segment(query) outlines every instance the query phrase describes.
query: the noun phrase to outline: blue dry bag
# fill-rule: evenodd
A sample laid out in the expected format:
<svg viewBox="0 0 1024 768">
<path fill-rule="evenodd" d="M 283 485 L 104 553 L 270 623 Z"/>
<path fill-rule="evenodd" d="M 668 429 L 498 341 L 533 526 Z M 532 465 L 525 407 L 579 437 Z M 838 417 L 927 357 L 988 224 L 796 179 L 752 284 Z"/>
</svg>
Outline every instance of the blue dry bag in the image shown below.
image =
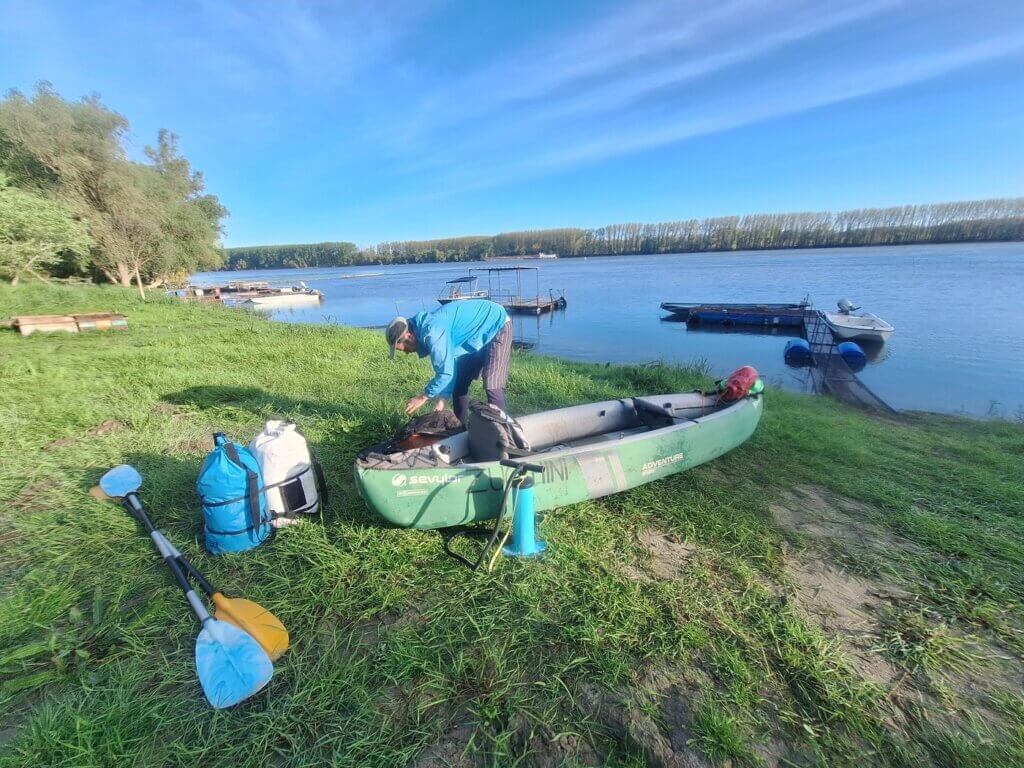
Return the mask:
<svg viewBox="0 0 1024 768">
<path fill-rule="evenodd" d="M 254 456 L 244 446 L 230 441 L 221 433 L 215 433 L 214 438 L 215 449 L 204 459 L 197 482 L 197 490 L 202 503 L 206 549 L 214 555 L 247 550 L 259 545 L 270 536 L 272 529 L 259 466 Z"/>
</svg>

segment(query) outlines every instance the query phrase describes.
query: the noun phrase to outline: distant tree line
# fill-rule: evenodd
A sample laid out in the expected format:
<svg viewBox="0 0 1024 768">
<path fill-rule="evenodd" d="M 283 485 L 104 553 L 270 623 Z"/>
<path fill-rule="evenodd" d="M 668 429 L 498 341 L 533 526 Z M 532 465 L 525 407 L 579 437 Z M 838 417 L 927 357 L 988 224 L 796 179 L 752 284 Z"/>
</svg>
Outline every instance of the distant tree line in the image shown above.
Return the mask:
<svg viewBox="0 0 1024 768">
<path fill-rule="evenodd" d="M 374 260 L 365 257 L 361 259 L 360 251 L 355 244 L 347 242 L 326 242 L 324 243 L 243 247 L 226 249 L 226 268 L 231 270 L 346 266 Z"/>
<path fill-rule="evenodd" d="M 145 147 L 145 163 L 129 160 L 124 144 L 129 128 L 127 120 L 92 97 L 68 103 L 47 84 L 42 82 L 30 98 L 13 89 L 0 102 L 0 275 L 16 283 L 23 277 L 39 278 L 79 276 L 110 280 L 126 286 L 134 281 L 144 296 L 144 287 L 222 265 L 221 220 L 228 214 L 215 195 L 206 193 L 203 178 L 178 151 L 176 135 L 161 129 L 156 147 Z"/>
<path fill-rule="evenodd" d="M 469 236 L 423 241 L 385 242 L 360 251 L 351 243 L 335 243 L 228 249 L 229 263 L 235 268 L 253 268 L 253 255 L 259 254 L 259 266 L 325 266 L 368 264 L 457 262 L 529 255 L 544 252 L 566 256 L 653 254 L 716 251 L 867 246 L 938 243 L 1024 240 L 1024 197 L 827 212 L 764 214 L 697 219 L 651 224 L 633 223 L 617 224 L 593 229 L 565 228 L 502 233 L 492 236 Z"/>
</svg>

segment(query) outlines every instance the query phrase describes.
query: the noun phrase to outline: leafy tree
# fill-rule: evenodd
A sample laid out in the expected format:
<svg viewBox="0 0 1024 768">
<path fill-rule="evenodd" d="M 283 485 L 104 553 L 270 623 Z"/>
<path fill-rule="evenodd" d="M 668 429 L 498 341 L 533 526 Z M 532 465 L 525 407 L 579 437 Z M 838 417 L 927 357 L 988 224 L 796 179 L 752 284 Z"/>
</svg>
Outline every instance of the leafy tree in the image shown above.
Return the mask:
<svg viewBox="0 0 1024 768">
<path fill-rule="evenodd" d="M 16 285 L 25 273 L 45 280 L 43 273 L 60 262 L 62 255 L 71 254 L 80 255 L 88 253 L 91 242 L 84 224 L 73 217 L 67 207 L 56 201 L 10 186 L 4 173 L 0 173 L 0 274 Z"/>
<path fill-rule="evenodd" d="M 205 193 L 203 179 L 179 153 L 175 135 L 161 130 L 156 148 L 147 148 L 147 164 L 128 160 L 123 143 L 129 127 L 125 118 L 103 106 L 95 96 L 67 103 L 46 83 L 41 83 L 31 99 L 13 90 L 0 104 L 0 169 L 5 169 L 14 186 L 56 198 L 87 225 L 92 243 L 87 264 L 77 266 L 127 286 L 134 279 L 143 296 L 145 284 L 158 284 L 169 277 L 220 265 L 221 221 L 228 213 L 215 196 Z"/>
</svg>

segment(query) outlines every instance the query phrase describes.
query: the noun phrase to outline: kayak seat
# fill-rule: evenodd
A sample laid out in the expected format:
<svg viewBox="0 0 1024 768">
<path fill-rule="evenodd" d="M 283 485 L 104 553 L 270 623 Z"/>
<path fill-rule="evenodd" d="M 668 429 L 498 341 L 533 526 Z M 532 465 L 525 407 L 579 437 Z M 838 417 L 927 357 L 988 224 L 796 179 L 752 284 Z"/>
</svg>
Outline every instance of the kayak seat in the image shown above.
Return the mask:
<svg viewBox="0 0 1024 768">
<path fill-rule="evenodd" d="M 658 403 L 642 398 L 633 398 L 632 402 L 637 414 L 639 421 L 645 426 L 649 428 L 654 429 L 670 426 L 674 423 L 674 414 L 670 408 Z"/>
<path fill-rule="evenodd" d="M 534 452 L 561 444 L 576 443 L 581 439 L 614 433 L 640 426 L 635 407 L 630 399 L 624 399 L 578 406 L 524 416 L 518 420 Z"/>
</svg>

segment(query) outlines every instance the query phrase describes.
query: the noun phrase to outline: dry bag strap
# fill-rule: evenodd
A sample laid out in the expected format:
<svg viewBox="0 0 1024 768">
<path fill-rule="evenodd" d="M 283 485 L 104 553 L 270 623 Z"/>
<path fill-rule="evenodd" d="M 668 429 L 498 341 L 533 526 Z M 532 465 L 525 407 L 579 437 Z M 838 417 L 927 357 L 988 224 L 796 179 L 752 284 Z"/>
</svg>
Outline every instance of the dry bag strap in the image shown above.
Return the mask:
<svg viewBox="0 0 1024 768">
<path fill-rule="evenodd" d="M 313 449 L 301 428 L 293 421 L 289 419 L 289 423 L 295 425 L 295 431 L 306 441 L 312 466 L 314 470 L 318 487 L 320 505 L 321 509 L 328 503 L 328 488 L 321 465 Z"/>
<path fill-rule="evenodd" d="M 321 510 L 328 503 L 328 489 L 322 467 L 311 446 L 309 450 L 311 461 L 315 474 L 317 483 L 319 487 L 319 491 Z"/>
<path fill-rule="evenodd" d="M 233 443 L 227 441 L 223 446 L 227 456 L 230 461 L 244 470 L 246 474 L 246 487 L 250 517 L 253 529 L 258 529 L 262 522 L 259 507 L 258 490 L 258 476 L 250 468 L 243 464 Z"/>
</svg>

